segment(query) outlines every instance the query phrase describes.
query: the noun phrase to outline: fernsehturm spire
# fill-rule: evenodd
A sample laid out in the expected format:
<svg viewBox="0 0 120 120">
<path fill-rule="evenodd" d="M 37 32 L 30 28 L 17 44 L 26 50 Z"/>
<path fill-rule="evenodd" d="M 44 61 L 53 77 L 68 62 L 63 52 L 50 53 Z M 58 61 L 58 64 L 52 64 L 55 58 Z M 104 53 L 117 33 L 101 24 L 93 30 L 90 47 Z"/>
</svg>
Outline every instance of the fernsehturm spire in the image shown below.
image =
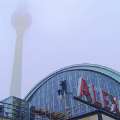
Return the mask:
<svg viewBox="0 0 120 120">
<path fill-rule="evenodd" d="M 21 97 L 21 88 L 22 72 L 22 57 L 23 43 L 23 39 L 25 31 L 28 29 L 31 23 L 31 18 L 29 14 L 26 10 L 26 9 L 24 5 L 20 7 L 19 7 L 13 15 L 12 18 L 12 24 L 14 28 L 16 31 L 16 40 L 15 49 L 14 60 L 13 67 L 12 76 L 11 85 L 10 92 L 10 96 Z"/>
</svg>

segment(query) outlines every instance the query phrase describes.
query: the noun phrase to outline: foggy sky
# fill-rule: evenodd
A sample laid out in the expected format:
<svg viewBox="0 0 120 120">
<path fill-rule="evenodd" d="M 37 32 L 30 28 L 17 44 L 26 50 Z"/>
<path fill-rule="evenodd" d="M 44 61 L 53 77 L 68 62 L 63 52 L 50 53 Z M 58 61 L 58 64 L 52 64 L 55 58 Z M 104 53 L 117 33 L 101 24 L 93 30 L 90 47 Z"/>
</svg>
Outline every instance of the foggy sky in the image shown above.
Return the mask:
<svg viewBox="0 0 120 120">
<path fill-rule="evenodd" d="M 58 69 L 68 65 L 86 63 L 90 63 L 104 65 L 114 69 L 120 71 L 120 9 L 120 0 L 28 0 L 27 3 L 28 10 L 31 15 L 32 19 L 32 24 L 30 28 L 26 33 L 24 37 L 23 59 L 22 94 L 23 98 L 28 92 L 32 88 L 41 80 L 49 74 Z M 0 0 L 0 99 L 2 99 L 9 96 L 10 84 L 12 72 L 13 61 L 15 46 L 16 34 L 14 29 L 11 24 L 11 17 L 20 2 L 16 0 Z"/>
</svg>

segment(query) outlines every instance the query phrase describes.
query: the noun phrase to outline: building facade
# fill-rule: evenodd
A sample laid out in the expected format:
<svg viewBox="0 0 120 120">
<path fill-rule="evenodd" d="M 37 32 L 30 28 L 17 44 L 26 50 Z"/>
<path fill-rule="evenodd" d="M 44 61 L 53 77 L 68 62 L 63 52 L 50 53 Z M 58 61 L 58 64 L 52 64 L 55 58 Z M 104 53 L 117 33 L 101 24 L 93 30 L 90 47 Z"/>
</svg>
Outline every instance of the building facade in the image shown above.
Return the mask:
<svg viewBox="0 0 120 120">
<path fill-rule="evenodd" d="M 75 119 L 73 118 L 79 119 L 80 116 L 84 116 L 85 114 L 94 113 L 94 111 L 101 109 L 102 110 L 108 113 L 110 112 L 119 116 L 119 112 L 120 88 L 120 74 L 117 72 L 113 70 L 103 66 L 88 64 L 82 64 L 80 65 L 76 65 L 67 67 L 59 70 L 50 75 L 43 80 L 34 87 L 28 94 L 25 99 L 29 104 L 31 109 L 33 109 L 33 113 L 34 113 L 31 118 L 37 120 L 37 119 L 46 120 L 56 116 L 57 117 L 62 117 L 67 119 L 71 118 Z M 48 117 L 45 117 L 45 113 L 46 115 Z M 53 114 L 49 113 L 54 113 L 54 116 Z M 114 119 L 118 119 L 120 118 L 116 118 Z M 63 81 L 63 86 L 62 84 Z M 74 99 L 77 98 L 79 99 Z M 88 103 L 89 105 L 86 104 Z"/>
</svg>

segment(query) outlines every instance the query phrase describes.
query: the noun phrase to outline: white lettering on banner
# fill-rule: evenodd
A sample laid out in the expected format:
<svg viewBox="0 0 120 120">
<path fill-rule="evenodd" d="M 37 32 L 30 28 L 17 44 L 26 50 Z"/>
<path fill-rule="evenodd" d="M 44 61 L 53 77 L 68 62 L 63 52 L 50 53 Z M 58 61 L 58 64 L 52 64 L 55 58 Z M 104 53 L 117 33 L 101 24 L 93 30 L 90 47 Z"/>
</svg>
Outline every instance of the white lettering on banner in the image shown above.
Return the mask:
<svg viewBox="0 0 120 120">
<path fill-rule="evenodd" d="M 82 97 L 82 100 L 84 97 L 84 100 L 89 102 L 99 107 L 101 107 L 105 108 L 105 109 L 115 113 L 119 113 L 120 111 L 120 100 L 118 101 L 117 97 L 113 96 L 106 91 L 105 90 L 94 88 L 96 87 L 92 84 L 87 85 L 89 84 L 87 84 L 86 80 L 85 80 L 82 78 L 80 78 L 78 84 L 78 88 L 77 95 L 78 97 Z"/>
<path fill-rule="evenodd" d="M 81 88 L 81 82 L 82 84 L 81 80 L 82 82 L 82 77 L 80 77 L 78 81 L 78 85 L 77 96 L 81 95 L 80 94 L 81 89 L 80 91 Z"/>
</svg>

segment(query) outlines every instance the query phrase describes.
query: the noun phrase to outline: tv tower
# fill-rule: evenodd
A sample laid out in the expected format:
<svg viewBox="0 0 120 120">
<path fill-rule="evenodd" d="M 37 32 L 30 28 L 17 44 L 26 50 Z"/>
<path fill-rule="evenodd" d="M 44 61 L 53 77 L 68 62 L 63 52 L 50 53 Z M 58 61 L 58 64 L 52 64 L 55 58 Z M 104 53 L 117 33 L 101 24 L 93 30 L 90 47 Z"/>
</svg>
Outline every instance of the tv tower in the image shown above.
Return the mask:
<svg viewBox="0 0 120 120">
<path fill-rule="evenodd" d="M 16 41 L 15 48 L 14 61 L 13 65 L 12 78 L 11 82 L 10 95 L 11 96 L 19 97 L 20 99 L 21 95 L 21 89 L 22 73 L 22 57 L 23 43 L 23 39 L 25 31 L 30 27 L 31 23 L 31 18 L 30 14 L 26 11 L 26 9 L 25 5 L 21 6 L 20 6 L 13 15 L 12 18 L 12 24 L 14 28 L 16 31 Z"/>
</svg>

